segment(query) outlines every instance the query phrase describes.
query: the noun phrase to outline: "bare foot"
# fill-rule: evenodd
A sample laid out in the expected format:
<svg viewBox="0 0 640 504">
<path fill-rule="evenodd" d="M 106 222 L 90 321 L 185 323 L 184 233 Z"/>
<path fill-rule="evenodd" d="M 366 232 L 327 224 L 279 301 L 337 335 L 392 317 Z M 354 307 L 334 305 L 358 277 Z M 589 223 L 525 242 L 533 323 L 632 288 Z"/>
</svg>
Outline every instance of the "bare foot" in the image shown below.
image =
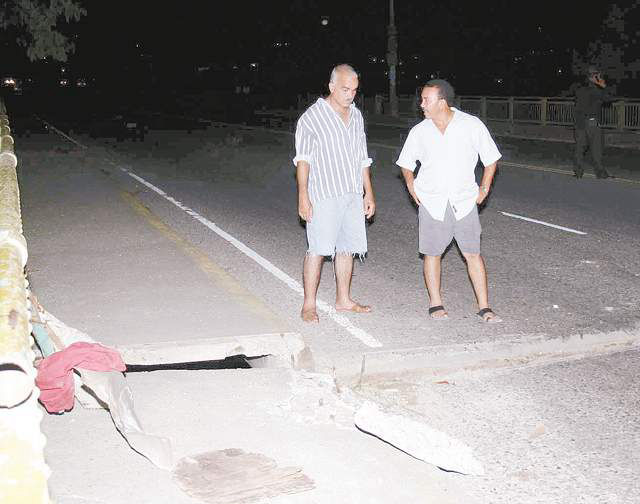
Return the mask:
<svg viewBox="0 0 640 504">
<path fill-rule="evenodd" d="M 301 317 L 303 321 L 308 322 L 319 322 L 319 318 L 317 312 L 315 308 L 310 308 L 306 309 L 304 307 L 301 311 Z"/>
<path fill-rule="evenodd" d="M 362 305 L 354 301 L 353 304 L 349 306 L 340 306 L 336 303 L 336 311 L 343 312 L 347 311 L 357 313 L 367 313 L 371 312 L 371 307 L 367 305 Z"/>
</svg>

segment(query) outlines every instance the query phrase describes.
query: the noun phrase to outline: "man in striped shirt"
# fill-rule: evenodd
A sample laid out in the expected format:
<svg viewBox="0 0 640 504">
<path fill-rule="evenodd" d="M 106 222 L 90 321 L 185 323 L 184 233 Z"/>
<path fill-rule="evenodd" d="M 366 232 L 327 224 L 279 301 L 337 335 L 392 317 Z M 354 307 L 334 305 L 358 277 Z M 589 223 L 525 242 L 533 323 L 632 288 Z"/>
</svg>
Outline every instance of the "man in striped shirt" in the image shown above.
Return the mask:
<svg viewBox="0 0 640 504">
<path fill-rule="evenodd" d="M 372 161 L 368 156 L 362 115 L 353 102 L 359 84 L 358 75 L 351 66 L 343 64 L 335 67 L 332 71 L 329 84 L 330 93 L 327 98 L 320 98 L 303 113 L 297 124 L 295 138 L 296 155 L 293 161 L 296 166 L 298 190 L 298 214 L 306 223 L 308 250 L 304 260 L 303 274 L 304 282 L 304 299 L 301 316 L 304 321 L 317 323 L 316 298 L 324 256 L 333 257 L 336 280 L 336 310 L 363 313 L 371 311 L 369 306 L 359 304 L 350 298 L 350 290 L 354 255 L 363 256 L 367 251 L 365 219 L 372 217 L 375 211 L 375 202 L 370 176 L 370 166 Z"/>
</svg>

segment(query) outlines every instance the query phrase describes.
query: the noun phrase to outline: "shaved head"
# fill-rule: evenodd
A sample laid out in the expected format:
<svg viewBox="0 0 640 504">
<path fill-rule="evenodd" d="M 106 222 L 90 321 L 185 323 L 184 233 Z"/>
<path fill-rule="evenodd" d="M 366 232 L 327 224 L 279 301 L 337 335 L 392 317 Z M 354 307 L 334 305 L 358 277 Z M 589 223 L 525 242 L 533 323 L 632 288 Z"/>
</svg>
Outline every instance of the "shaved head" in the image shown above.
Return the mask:
<svg viewBox="0 0 640 504">
<path fill-rule="evenodd" d="M 355 97 L 359 85 L 359 81 L 357 73 L 349 64 L 339 64 L 332 70 L 329 85 L 330 94 L 328 98 L 335 110 L 347 111 L 351 105 Z"/>
<path fill-rule="evenodd" d="M 357 73 L 351 65 L 347 64 L 339 64 L 333 68 L 330 77 L 330 83 L 335 83 L 338 76 L 338 74 L 342 74 L 353 75 L 357 77 Z"/>
</svg>

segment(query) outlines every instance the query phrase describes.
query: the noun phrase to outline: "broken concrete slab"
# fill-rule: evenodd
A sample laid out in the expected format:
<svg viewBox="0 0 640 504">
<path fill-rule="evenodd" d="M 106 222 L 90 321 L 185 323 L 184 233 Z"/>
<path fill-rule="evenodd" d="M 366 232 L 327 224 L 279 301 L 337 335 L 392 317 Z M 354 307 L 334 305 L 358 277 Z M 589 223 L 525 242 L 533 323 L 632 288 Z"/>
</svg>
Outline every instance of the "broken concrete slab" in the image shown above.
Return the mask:
<svg viewBox="0 0 640 504">
<path fill-rule="evenodd" d="M 311 411 L 318 406 L 301 404 L 295 396 L 301 393 L 311 396 L 317 387 L 320 398 L 331 386 L 304 376 L 294 383 L 294 371 L 282 369 L 236 369 L 238 370 L 160 371 L 127 374 L 127 380 L 136 398 L 136 408 L 149 430 L 172 439 L 176 460 L 218 450 L 236 449 L 269 457 L 280 467 L 298 467 L 315 483 L 315 488 L 307 492 L 279 496 L 278 502 L 284 504 L 352 504 L 356 503 L 385 504 L 392 502 L 435 502 L 449 504 L 466 501 L 458 488 L 461 475 L 445 473 L 357 430 L 353 424 L 345 425 L 339 417 L 334 421 L 324 413 L 312 420 Z M 43 429 L 48 439 L 47 457 L 52 470 L 50 486 L 58 504 L 96 501 L 117 504 L 170 502 L 174 504 L 193 504 L 194 500 L 179 487 L 168 472 L 159 470 L 131 452 L 113 427 L 108 414 L 104 411 L 76 408 L 71 414 L 44 418 Z M 277 405 L 289 404 L 291 409 L 275 411 Z M 325 402 L 327 412 L 333 406 Z"/>
<path fill-rule="evenodd" d="M 252 357 L 272 356 L 282 363 L 296 368 L 306 347 L 303 337 L 297 333 L 284 332 L 209 338 L 187 339 L 172 341 L 160 341 L 151 343 L 133 344 L 119 344 L 114 346 L 121 354 L 125 362 L 130 365 L 173 364 L 172 363 L 192 362 L 212 360 L 222 360 L 228 357 L 240 355 Z"/>
<path fill-rule="evenodd" d="M 473 455 L 470 447 L 443 432 L 428 426 L 422 418 L 415 414 L 404 410 L 402 413 L 385 411 L 383 407 L 370 401 L 366 401 L 358 410 L 355 416 L 355 422 L 358 428 L 383 440 L 414 457 L 444 469 L 470 475 L 484 475 L 484 470 L 481 464 Z"/>
</svg>

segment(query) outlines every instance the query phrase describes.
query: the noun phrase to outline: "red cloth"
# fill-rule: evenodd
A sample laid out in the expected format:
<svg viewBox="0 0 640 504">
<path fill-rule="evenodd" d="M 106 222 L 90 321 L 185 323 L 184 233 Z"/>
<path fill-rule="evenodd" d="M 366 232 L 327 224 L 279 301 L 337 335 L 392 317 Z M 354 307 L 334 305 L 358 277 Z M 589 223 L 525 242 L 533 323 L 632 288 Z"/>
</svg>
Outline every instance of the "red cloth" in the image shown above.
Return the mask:
<svg viewBox="0 0 640 504">
<path fill-rule="evenodd" d="M 96 343 L 77 342 L 60 351 L 54 353 L 42 360 L 39 365 L 36 380 L 36 384 L 40 390 L 40 400 L 49 413 L 57 413 L 72 409 L 74 404 L 74 382 L 72 374 L 72 368 L 78 368 L 96 371 L 125 371 L 126 367 L 119 353 L 115 350 Z"/>
</svg>

